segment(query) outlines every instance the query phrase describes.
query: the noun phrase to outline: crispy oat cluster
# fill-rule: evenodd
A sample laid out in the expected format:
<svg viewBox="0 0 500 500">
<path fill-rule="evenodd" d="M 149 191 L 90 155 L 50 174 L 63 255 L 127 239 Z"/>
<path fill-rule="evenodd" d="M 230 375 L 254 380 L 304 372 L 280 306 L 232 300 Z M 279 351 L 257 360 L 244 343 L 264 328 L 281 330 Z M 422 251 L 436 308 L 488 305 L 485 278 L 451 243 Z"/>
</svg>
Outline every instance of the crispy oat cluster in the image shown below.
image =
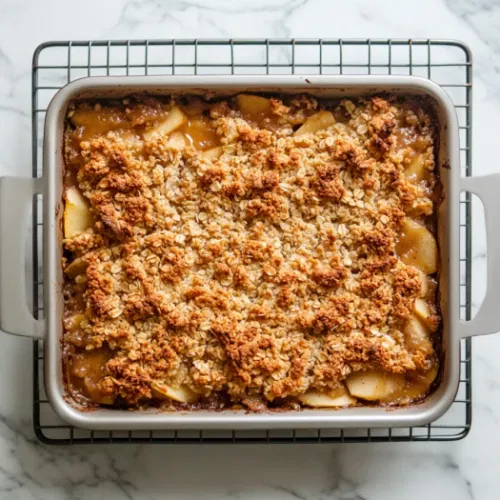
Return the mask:
<svg viewBox="0 0 500 500">
<path fill-rule="evenodd" d="M 435 209 L 435 183 L 411 183 L 402 173 L 416 153 L 425 153 L 428 171 L 434 168 L 433 139 L 434 130 L 428 114 L 415 101 L 380 98 L 320 104 L 311 97 L 272 99 L 270 113 L 259 122 L 246 118 L 229 98 L 204 105 L 202 113 L 222 149 L 219 157 L 211 157 L 188 144 L 184 149 L 172 144 L 166 134 L 144 134 L 173 103 L 168 100 L 135 97 L 116 104 L 78 103 L 70 114 L 82 109 L 120 108 L 122 125 L 102 119 L 99 133 L 85 135 L 69 118 L 66 133 L 66 183 L 75 185 L 89 202 L 93 220 L 91 228 L 63 241 L 67 265 L 79 258 L 85 270 L 66 280 L 65 293 L 68 310 L 83 313 L 77 336 L 67 331 L 63 340 L 73 353 L 107 348 L 109 354 L 98 385 L 101 392 L 132 405 L 145 404 L 153 397 L 151 385 L 155 380 L 173 387 L 184 386 L 207 400 L 223 393 L 226 400 L 256 409 L 273 401 L 291 400 L 311 388 L 326 392 L 336 389 L 351 372 L 373 368 L 394 373 L 426 369 L 436 353 L 407 349 L 402 331 L 423 285 L 417 268 L 402 263 L 395 250 L 404 216 L 430 217 Z M 313 134 L 292 135 L 305 120 L 322 108 L 332 111 L 336 123 Z"/>
</svg>

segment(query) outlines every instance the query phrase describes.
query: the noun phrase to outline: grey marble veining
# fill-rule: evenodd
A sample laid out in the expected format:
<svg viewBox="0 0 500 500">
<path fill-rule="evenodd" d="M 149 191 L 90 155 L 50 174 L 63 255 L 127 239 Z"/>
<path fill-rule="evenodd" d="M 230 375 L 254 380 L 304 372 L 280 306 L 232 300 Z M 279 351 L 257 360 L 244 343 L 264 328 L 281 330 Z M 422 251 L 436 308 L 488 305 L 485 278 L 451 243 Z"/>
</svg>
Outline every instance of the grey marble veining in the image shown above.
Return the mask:
<svg viewBox="0 0 500 500">
<path fill-rule="evenodd" d="M 409 499 L 494 500 L 500 497 L 500 475 L 498 469 L 500 406 L 500 335 L 475 339 L 473 365 L 474 389 L 474 424 L 468 439 L 457 443 L 381 444 L 364 445 L 242 446 L 107 446 L 47 448 L 36 443 L 31 430 L 31 341 L 2 334 L 0 338 L 0 475 L 0 499 L 147 499 L 166 498 L 245 499 L 284 499 L 391 500 Z M 500 116 L 500 1 L 490 0 L 450 0 L 388 1 L 274 0 L 238 1 L 216 0 L 99 0 L 75 1 L 0 0 L 0 175 L 30 175 L 30 84 L 31 56 L 37 44 L 50 39 L 236 37 L 268 37 L 457 38 L 469 44 L 475 56 L 474 91 L 474 148 L 473 171 L 477 174 L 499 171 L 496 156 L 498 123 Z M 480 212 L 475 217 L 473 302 L 478 305 L 485 290 L 485 247 Z"/>
</svg>

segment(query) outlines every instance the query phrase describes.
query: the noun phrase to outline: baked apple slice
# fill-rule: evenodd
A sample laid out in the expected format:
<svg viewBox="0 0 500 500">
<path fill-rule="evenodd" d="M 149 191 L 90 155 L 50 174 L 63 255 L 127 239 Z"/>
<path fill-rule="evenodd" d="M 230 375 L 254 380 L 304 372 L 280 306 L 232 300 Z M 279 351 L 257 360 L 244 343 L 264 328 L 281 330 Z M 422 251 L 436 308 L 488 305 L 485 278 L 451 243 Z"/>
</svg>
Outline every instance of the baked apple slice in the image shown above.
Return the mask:
<svg viewBox="0 0 500 500">
<path fill-rule="evenodd" d="M 404 379 L 402 376 L 390 373 L 386 373 L 375 370 L 368 370 L 355 372 L 349 375 L 346 380 L 346 384 L 350 394 L 358 398 L 370 401 L 381 401 L 390 399 L 392 394 L 404 385 Z"/>
<path fill-rule="evenodd" d="M 167 114 L 165 119 L 158 124 L 149 129 L 145 131 L 143 135 L 146 140 L 150 140 L 157 135 L 167 135 L 174 131 L 182 125 L 187 121 L 187 116 L 183 113 L 179 107 L 173 106 Z"/>
<path fill-rule="evenodd" d="M 178 131 L 174 131 L 169 137 L 167 144 L 172 147 L 180 150 L 184 149 L 187 145 L 187 140 L 185 136 L 182 132 Z"/>
<path fill-rule="evenodd" d="M 327 128 L 334 124 L 335 120 L 332 113 L 329 111 L 319 111 L 306 120 L 300 128 L 294 132 L 294 136 L 298 136 L 303 135 L 309 133 L 315 133 L 319 131 Z"/>
<path fill-rule="evenodd" d="M 430 231 L 421 224 L 408 217 L 404 219 L 396 248 L 396 252 L 405 264 L 416 266 L 428 275 L 435 273 L 438 268 L 438 250 L 436 240 Z"/>
<path fill-rule="evenodd" d="M 314 389 L 309 390 L 304 394 L 299 396 L 298 399 L 304 404 L 311 407 L 323 408 L 336 407 L 344 407 L 356 404 L 356 399 L 351 396 L 344 387 L 342 387 L 330 393 L 323 393 Z"/>
<path fill-rule="evenodd" d="M 271 107 L 270 100 L 260 96 L 245 94 L 239 94 L 236 98 L 237 105 L 243 116 L 248 119 L 254 121 L 258 121 L 269 115 Z"/>
<path fill-rule="evenodd" d="M 431 177 L 430 172 L 425 166 L 425 156 L 421 154 L 413 158 L 409 165 L 405 168 L 404 173 L 405 177 L 410 181 L 417 184 L 423 181 L 429 181 Z"/>
<path fill-rule="evenodd" d="M 74 278 L 84 273 L 87 267 L 87 263 L 80 257 L 76 257 L 64 270 L 65 274 L 70 278 Z"/>
<path fill-rule="evenodd" d="M 154 397 L 165 400 L 171 399 L 183 403 L 189 403 L 197 401 L 199 395 L 195 393 L 185 386 L 181 386 L 177 388 L 175 388 L 157 381 L 151 383 L 151 387 Z"/>
<path fill-rule="evenodd" d="M 222 154 L 224 149 L 220 146 L 216 146 L 218 147 L 211 148 L 200 153 L 201 158 L 203 158 L 210 161 L 214 161 L 218 159 Z"/>
<path fill-rule="evenodd" d="M 427 327 L 416 315 L 413 315 L 408 321 L 403 331 L 406 346 L 409 351 L 412 352 L 420 351 L 425 354 L 433 354 L 433 349 L 430 337 L 430 331 Z"/>
<path fill-rule="evenodd" d="M 92 224 L 92 217 L 87 200 L 84 197 L 76 187 L 70 187 L 65 194 L 64 223 L 64 238 L 71 238 L 87 230 Z"/>
</svg>

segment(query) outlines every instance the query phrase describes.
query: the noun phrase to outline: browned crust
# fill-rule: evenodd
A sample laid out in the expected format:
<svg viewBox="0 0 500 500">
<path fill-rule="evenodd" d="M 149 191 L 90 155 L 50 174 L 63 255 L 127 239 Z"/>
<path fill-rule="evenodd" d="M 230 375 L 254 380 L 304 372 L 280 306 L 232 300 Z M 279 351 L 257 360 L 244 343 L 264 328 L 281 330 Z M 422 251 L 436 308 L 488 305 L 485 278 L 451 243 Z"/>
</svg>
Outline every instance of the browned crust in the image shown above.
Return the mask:
<svg viewBox="0 0 500 500">
<path fill-rule="evenodd" d="M 429 116 L 421 111 L 415 124 L 405 122 L 406 105 L 378 97 L 359 102 L 343 101 L 336 110 L 336 127 L 307 136 L 292 137 L 292 131 L 318 108 L 316 100 L 301 96 L 287 103 L 272 99 L 275 131 L 263 129 L 239 117 L 224 100 L 210 112 L 225 152 L 221 158 L 210 162 L 191 149 L 181 152 L 169 146 L 164 136 L 145 141 L 137 135 L 110 131 L 81 142 L 75 154 L 72 127 L 66 129 L 66 158 L 69 165 L 78 155 L 77 185 L 90 202 L 95 221 L 93 229 L 63 242 L 65 251 L 87 262 L 85 274 L 76 278 L 84 290 L 86 350 L 108 345 L 114 353 L 101 384 L 103 391 L 134 405 L 151 398 L 151 382 L 157 379 L 176 386 L 183 384 L 207 397 L 223 391 L 234 402 L 255 401 L 255 396 L 265 401 L 296 396 L 308 389 L 333 390 L 351 371 L 374 368 L 396 373 L 425 368 L 430 357 L 406 350 L 401 331 L 422 286 L 417 272 L 397 259 L 395 252 L 398 229 L 404 217 L 420 203 L 432 206 L 433 185 L 415 188 L 402 173 L 414 150 L 401 142 L 398 128 L 421 138 L 418 148 L 427 148 L 431 171 L 434 166 L 432 139 L 434 132 Z M 156 99 L 130 103 L 132 126 L 144 125 L 140 114 L 162 106 Z"/>
</svg>

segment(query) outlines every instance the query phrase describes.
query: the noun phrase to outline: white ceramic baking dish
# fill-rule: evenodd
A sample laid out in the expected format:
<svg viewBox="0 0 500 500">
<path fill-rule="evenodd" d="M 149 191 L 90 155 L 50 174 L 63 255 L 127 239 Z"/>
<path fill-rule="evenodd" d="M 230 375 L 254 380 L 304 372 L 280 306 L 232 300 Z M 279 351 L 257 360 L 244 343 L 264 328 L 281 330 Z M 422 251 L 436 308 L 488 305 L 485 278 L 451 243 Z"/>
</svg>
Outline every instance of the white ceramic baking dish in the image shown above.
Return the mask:
<svg viewBox="0 0 500 500">
<path fill-rule="evenodd" d="M 500 253 L 500 237 L 495 229 L 494 218 L 500 211 L 500 175 L 471 178 L 460 178 L 458 126 L 454 107 L 446 93 L 437 85 L 426 79 L 408 76 L 208 76 L 122 77 L 97 77 L 80 79 L 66 86 L 53 98 L 46 115 L 44 146 L 44 176 L 39 179 L 4 177 L 0 179 L 0 326 L 4 331 L 15 334 L 43 338 L 45 349 L 45 383 L 48 396 L 55 411 L 66 421 L 78 427 L 103 430 L 170 429 L 220 429 L 370 427 L 389 427 L 421 425 L 435 420 L 449 408 L 458 389 L 460 366 L 459 340 L 465 337 L 493 332 L 500 328 L 500 316 L 496 302 L 500 296 L 500 266 L 495 266 L 492 258 Z M 439 211 L 438 235 L 441 261 L 440 296 L 443 319 L 443 363 L 440 383 L 436 390 L 422 403 L 400 408 L 360 407 L 333 410 L 321 409 L 256 414 L 233 410 L 181 412 L 135 411 L 100 409 L 93 411 L 80 411 L 67 401 L 63 379 L 61 356 L 62 315 L 63 311 L 60 230 L 62 213 L 63 128 L 68 103 L 75 98 L 102 97 L 119 97 L 134 93 L 147 93 L 156 95 L 205 93 L 209 91 L 221 95 L 230 95 L 243 91 L 250 92 L 309 93 L 313 95 L 333 98 L 364 95 L 386 92 L 407 95 L 427 95 L 433 99 L 439 122 L 439 169 L 444 191 L 444 200 Z M 488 247 L 488 291 L 480 310 L 472 321 L 462 322 L 459 318 L 459 197 L 461 190 L 473 192 L 480 196 L 485 205 Z M 42 193 L 44 201 L 44 275 L 45 319 L 36 321 L 28 308 L 25 284 L 25 260 L 24 243 L 28 226 L 29 207 L 35 193 Z"/>
</svg>

